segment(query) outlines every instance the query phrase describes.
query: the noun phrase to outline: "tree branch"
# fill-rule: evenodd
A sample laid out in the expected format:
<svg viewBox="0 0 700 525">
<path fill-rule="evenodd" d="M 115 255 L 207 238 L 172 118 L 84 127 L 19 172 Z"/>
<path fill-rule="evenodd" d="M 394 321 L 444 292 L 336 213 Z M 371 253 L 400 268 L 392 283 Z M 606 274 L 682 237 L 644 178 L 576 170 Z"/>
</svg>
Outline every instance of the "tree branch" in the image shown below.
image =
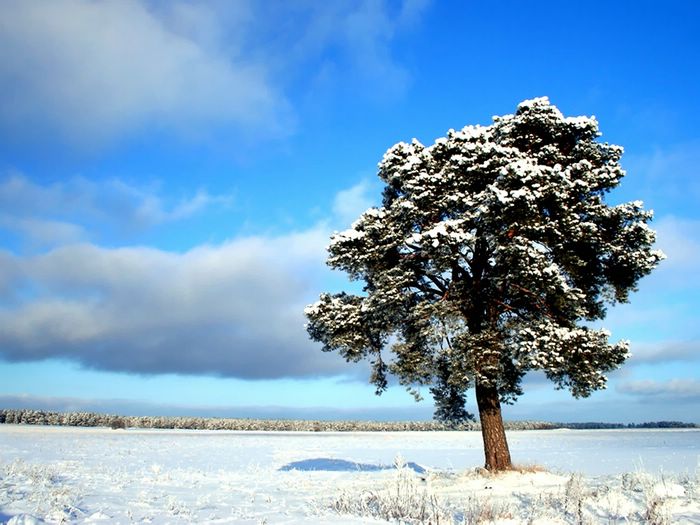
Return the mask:
<svg viewBox="0 0 700 525">
<path fill-rule="evenodd" d="M 410 286 L 415 288 L 424 293 L 429 294 L 436 298 L 440 298 L 443 296 L 443 292 L 435 288 L 433 288 L 425 284 L 418 282 L 413 282 Z"/>
<path fill-rule="evenodd" d="M 449 289 L 449 287 L 441 280 L 436 276 L 428 274 L 424 274 L 424 276 L 428 279 L 439 288 L 442 293 L 443 294 L 447 293 Z"/>
</svg>

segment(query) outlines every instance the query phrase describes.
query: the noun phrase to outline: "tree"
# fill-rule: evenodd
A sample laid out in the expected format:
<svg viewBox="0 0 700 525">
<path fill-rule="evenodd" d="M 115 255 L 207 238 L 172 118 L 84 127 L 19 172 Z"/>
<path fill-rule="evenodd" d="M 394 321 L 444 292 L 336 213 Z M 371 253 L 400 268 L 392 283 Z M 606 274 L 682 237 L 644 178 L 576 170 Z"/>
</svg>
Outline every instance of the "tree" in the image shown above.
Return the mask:
<svg viewBox="0 0 700 525">
<path fill-rule="evenodd" d="M 653 215 L 639 201 L 611 206 L 604 199 L 625 174 L 619 163 L 623 148 L 595 140 L 600 135 L 596 118 L 566 118 L 545 97 L 520 103 L 515 114 L 495 118 L 490 126 L 466 126 L 426 147 L 414 139 L 411 144 L 401 142 L 389 149 L 380 163 L 378 175 L 384 183 L 382 207 L 367 209 L 349 229 L 332 237 L 327 264 L 364 283 L 363 294 L 322 294 L 319 301 L 305 309 L 311 339 L 323 343 L 323 351 L 337 351 L 348 361 L 370 359 L 378 394 L 385 390 L 389 373 L 414 393 L 416 387 L 430 384 L 440 418 L 465 417 L 465 392 L 474 386 L 482 430 L 487 470 L 509 469 L 511 462 L 501 414 L 501 402 L 512 403 L 521 393 L 520 382 L 527 371 L 541 370 L 560 388 L 567 388 L 578 398 L 605 387 L 605 374 L 621 365 L 628 355 L 628 342 L 609 343 L 609 332 L 593 328 L 591 322 L 605 318 L 606 305 L 627 301 L 641 277 L 651 272 L 664 255 L 651 249 L 656 235 L 647 225 Z"/>
</svg>

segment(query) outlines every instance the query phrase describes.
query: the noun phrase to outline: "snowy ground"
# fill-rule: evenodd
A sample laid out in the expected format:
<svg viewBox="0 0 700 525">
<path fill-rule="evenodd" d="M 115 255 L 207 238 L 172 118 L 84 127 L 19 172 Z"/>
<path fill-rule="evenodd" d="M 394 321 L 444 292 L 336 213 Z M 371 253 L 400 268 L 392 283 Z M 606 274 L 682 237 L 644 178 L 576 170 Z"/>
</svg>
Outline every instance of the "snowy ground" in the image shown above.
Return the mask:
<svg viewBox="0 0 700 525">
<path fill-rule="evenodd" d="M 0 425 L 0 523 L 130 523 L 383 523 L 387 521 L 457 523 L 700 523 L 700 430 L 525 431 L 508 433 L 513 459 L 521 465 L 541 465 L 546 471 L 513 472 L 493 477 L 474 469 L 482 463 L 481 438 L 478 432 L 390 433 L 245 433 L 228 432 L 88 429 Z"/>
</svg>

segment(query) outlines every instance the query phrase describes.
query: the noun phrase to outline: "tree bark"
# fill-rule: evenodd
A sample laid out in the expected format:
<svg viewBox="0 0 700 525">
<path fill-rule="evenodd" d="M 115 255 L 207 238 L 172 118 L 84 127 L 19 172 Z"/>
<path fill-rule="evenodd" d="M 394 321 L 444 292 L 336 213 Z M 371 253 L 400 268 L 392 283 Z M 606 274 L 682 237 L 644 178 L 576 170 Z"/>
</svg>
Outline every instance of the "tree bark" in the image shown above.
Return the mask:
<svg viewBox="0 0 700 525">
<path fill-rule="evenodd" d="M 512 469 L 511 459 L 504 428 L 498 392 L 496 386 L 476 384 L 476 398 L 480 417 L 485 457 L 485 468 L 490 471 L 499 471 Z"/>
</svg>

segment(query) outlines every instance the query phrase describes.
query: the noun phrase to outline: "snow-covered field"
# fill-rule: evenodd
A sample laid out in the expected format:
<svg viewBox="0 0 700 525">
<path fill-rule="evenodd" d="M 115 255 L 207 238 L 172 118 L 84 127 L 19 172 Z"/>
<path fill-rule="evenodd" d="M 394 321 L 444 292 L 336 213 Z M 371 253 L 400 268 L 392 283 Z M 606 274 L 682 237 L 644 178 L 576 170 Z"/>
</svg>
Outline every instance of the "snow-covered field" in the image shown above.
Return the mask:
<svg viewBox="0 0 700 525">
<path fill-rule="evenodd" d="M 513 460 L 522 465 L 539 465 L 545 469 L 488 476 L 475 468 L 482 464 L 481 436 L 478 432 L 314 433 L 259 433 L 105 429 L 0 425 L 0 522 L 21 523 L 51 522 L 90 523 L 383 523 L 389 520 L 416 523 L 700 523 L 700 430 L 569 430 L 508 432 Z"/>
</svg>

